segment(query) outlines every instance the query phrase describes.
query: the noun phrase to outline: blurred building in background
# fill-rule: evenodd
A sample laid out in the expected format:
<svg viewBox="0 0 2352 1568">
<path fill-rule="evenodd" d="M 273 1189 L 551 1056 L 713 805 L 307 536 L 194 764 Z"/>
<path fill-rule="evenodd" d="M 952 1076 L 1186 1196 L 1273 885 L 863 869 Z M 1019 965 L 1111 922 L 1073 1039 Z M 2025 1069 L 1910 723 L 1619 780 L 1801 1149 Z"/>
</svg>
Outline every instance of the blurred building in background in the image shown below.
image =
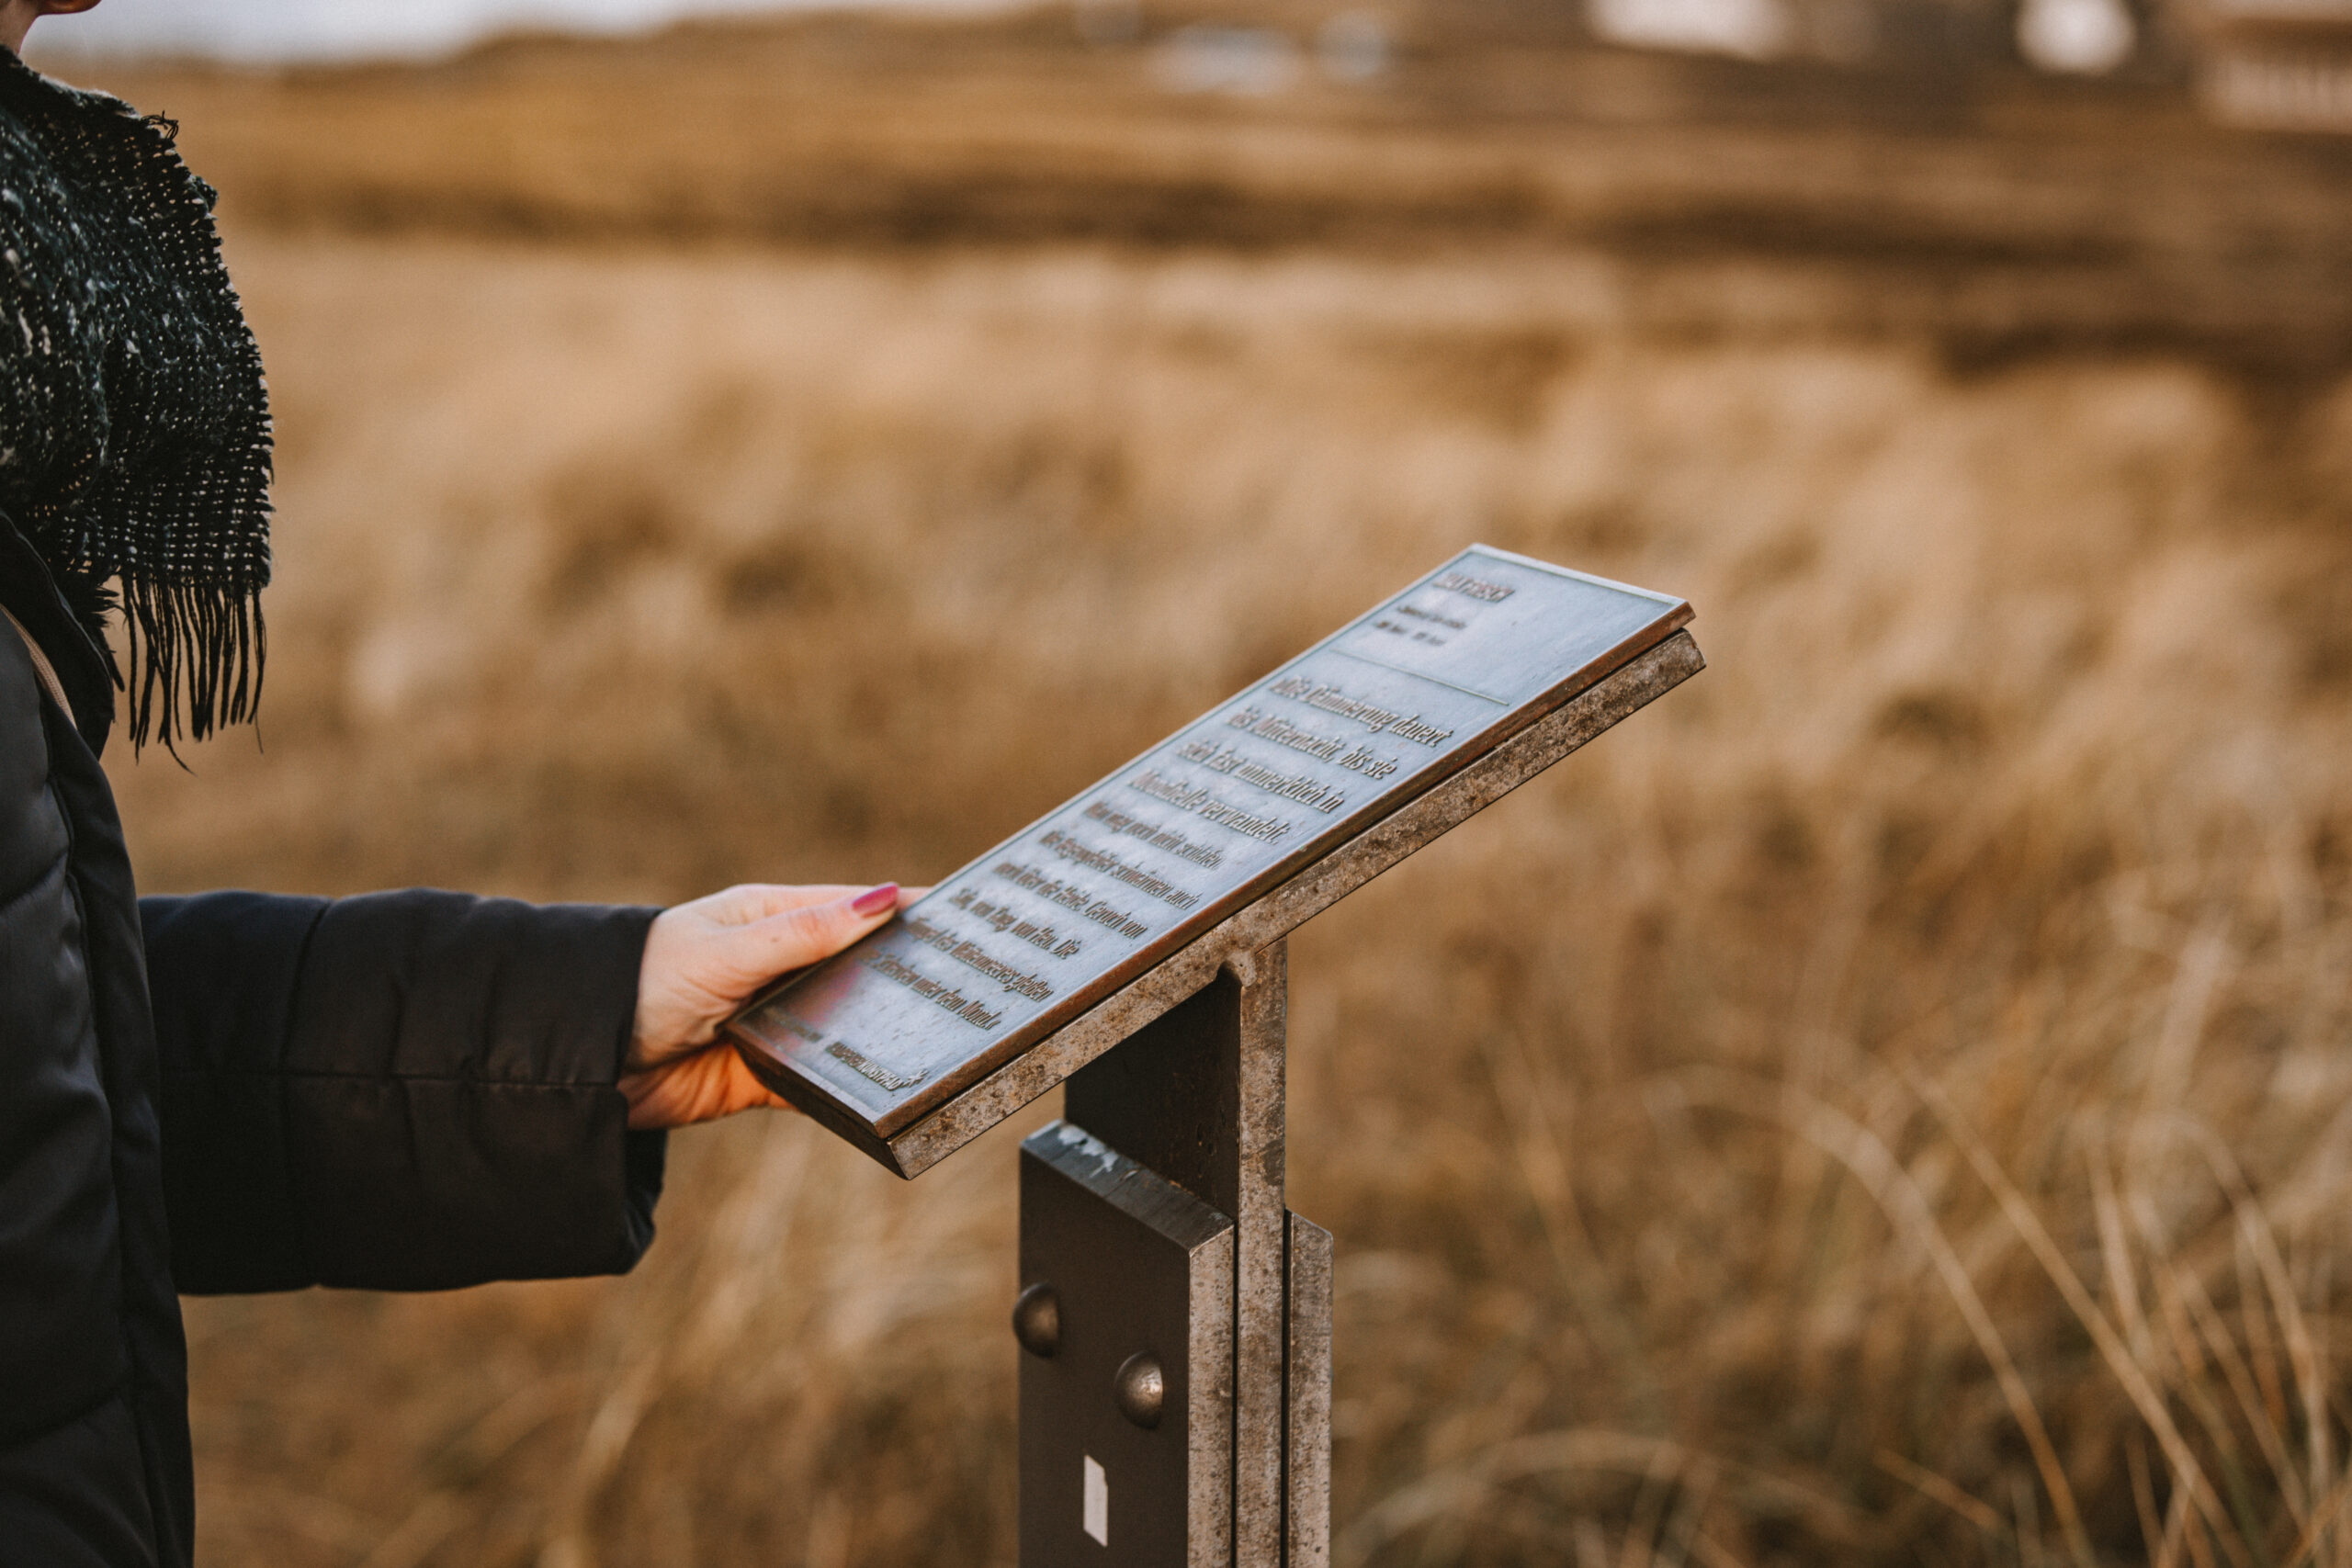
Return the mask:
<svg viewBox="0 0 2352 1568">
<path fill-rule="evenodd" d="M 2266 130 L 2352 131 L 2352 0 L 1390 0 L 1386 5 L 1303 0 L 1148 7 L 1135 0 L 1075 0 L 1078 27 L 1094 43 L 1156 47 L 1160 82 L 1173 90 L 1260 96 L 1280 92 L 1316 73 L 1334 81 L 1373 82 L 1410 50 L 1478 44 L 1600 45 L 1857 68 L 1942 73 L 2019 68 L 2086 78 L 2108 77 L 2193 88 L 2200 108 L 2222 124 Z"/>
<path fill-rule="evenodd" d="M 2211 115 L 2224 123 L 2267 130 L 2352 132 L 2352 4 L 2345 0 L 2203 0 L 2190 15 L 2198 42 L 2199 101 Z"/>
<path fill-rule="evenodd" d="M 2135 50 L 2143 28 L 2122 0 L 2027 0 L 2023 17 L 2009 0 L 1393 0 L 1382 6 L 1342 0 L 1325 5 L 1269 0 L 1224 6 L 1143 6 L 1131 0 L 1076 0 L 1080 28 L 1087 37 L 1113 43 L 1164 35 L 1181 13 L 1179 51 L 1196 51 L 1209 36 L 1228 52 L 1286 52 L 1369 59 L 1397 41 L 1425 47 L 1473 44 L 1602 44 L 1711 53 L 1757 60 L 1815 59 L 1847 64 L 1961 65 L 2015 59 L 2022 47 L 2030 62 L 2054 69 L 2104 72 L 2121 64 Z"/>
<path fill-rule="evenodd" d="M 962 16 L 980 25 L 1067 5 L 1082 39 L 1100 47 L 1153 50 L 1156 80 L 1171 92 L 1266 97 L 1314 79 L 1342 85 L 1376 83 L 1413 51 L 1499 45 L 1617 47 L 1917 74 L 2015 69 L 2189 89 L 2209 118 L 2234 128 L 2307 132 L 2352 130 L 2352 0 L 111 0 L 102 10 L 41 29 L 35 47 L 54 57 L 205 57 L 248 63 L 439 58 L 505 32 L 638 33 L 682 22 L 833 9 L 935 17 Z"/>
</svg>

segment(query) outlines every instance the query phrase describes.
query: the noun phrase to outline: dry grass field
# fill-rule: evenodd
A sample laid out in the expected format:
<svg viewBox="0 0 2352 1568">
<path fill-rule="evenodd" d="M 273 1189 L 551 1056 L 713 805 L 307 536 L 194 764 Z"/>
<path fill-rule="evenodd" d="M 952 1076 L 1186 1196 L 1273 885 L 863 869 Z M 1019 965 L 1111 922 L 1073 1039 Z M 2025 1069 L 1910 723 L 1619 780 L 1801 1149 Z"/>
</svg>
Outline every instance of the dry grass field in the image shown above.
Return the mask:
<svg viewBox="0 0 2352 1568">
<path fill-rule="evenodd" d="M 424 72 L 116 77 L 210 173 L 281 410 L 280 562 L 262 734 L 114 766 L 148 886 L 343 890 L 420 881 L 546 897 L 671 899 L 740 879 L 932 878 L 1473 538 L 1689 596 L 1709 672 L 1302 931 L 1294 943 L 1293 1202 L 1339 1236 L 1338 1556 L 1357 1565 L 2151 1562 L 2275 1568 L 2352 1562 L 2352 175 L 2341 149 L 2209 135 L 2159 88 L 1905 81 L 1430 42 L 1385 86 L 1240 103 L 1159 94 L 1139 51 L 1083 52 L 1043 23 L 956 31 L 823 22 L 621 46 L 517 45 Z M 190 1303 L 204 1558 L 214 1564 L 918 1567 L 1012 1562 L 1012 1150 L 1050 1104 L 909 1186 L 797 1120 L 748 1119 L 676 1139 L 662 1240 L 633 1278 L 409 1298 L 324 1294 Z"/>
</svg>

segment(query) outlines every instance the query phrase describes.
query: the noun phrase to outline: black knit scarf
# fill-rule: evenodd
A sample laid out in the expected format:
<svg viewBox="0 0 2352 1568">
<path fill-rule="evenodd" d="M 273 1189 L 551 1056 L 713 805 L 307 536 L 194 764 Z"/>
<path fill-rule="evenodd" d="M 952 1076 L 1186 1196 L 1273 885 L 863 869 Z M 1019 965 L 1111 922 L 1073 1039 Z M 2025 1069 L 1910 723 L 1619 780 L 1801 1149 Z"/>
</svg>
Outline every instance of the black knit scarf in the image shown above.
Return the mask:
<svg viewBox="0 0 2352 1568">
<path fill-rule="evenodd" d="M 117 99 L 57 85 L 0 49 L 0 513 L 37 551 L 99 649 L 107 613 L 121 609 L 129 672 L 119 671 L 132 742 L 207 737 L 217 726 L 250 718 L 258 702 L 266 645 L 258 594 L 269 580 L 270 414 L 258 352 L 222 264 L 211 214 L 214 195 L 179 159 L 171 121 L 142 117 Z"/>
</svg>

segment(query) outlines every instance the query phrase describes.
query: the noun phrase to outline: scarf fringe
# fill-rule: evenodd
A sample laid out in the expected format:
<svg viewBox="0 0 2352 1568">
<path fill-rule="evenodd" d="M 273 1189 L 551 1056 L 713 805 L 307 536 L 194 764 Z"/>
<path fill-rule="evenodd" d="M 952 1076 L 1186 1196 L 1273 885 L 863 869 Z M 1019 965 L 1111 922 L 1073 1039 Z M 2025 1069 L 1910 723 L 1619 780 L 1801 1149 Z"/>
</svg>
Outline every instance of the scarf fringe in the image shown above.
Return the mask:
<svg viewBox="0 0 2352 1568">
<path fill-rule="evenodd" d="M 242 587 L 215 582 L 167 582 L 126 573 L 119 579 L 129 654 L 126 687 L 129 734 L 135 751 L 154 737 L 176 758 L 175 739 L 182 736 L 199 742 L 223 725 L 250 721 L 258 708 L 267 637 L 257 585 Z"/>
</svg>

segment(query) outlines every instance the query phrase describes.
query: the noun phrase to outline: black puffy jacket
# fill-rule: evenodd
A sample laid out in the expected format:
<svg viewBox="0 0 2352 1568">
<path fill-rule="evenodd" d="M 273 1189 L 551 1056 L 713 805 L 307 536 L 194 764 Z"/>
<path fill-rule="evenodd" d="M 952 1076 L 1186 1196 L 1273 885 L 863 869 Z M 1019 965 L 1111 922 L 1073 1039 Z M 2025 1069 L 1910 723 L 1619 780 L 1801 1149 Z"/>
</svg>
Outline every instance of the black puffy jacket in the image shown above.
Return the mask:
<svg viewBox="0 0 2352 1568">
<path fill-rule="evenodd" d="M 662 1151 L 659 1134 L 630 1134 L 616 1085 L 651 910 L 547 908 L 424 891 L 324 900 L 232 893 L 139 902 L 98 753 L 115 713 L 110 667 L 93 630 L 111 580 L 162 690 L 133 673 L 129 711 L 172 732 L 175 693 L 195 732 L 241 708 L 254 596 L 266 578 L 267 413 L 258 359 L 217 254 L 209 191 L 176 157 L 168 125 L 40 77 L 0 48 L 0 602 L 17 626 L 0 622 L 0 1568 L 175 1568 L 189 1562 L 193 1504 L 184 1348 L 175 1292 L 242 1292 L 326 1284 L 410 1290 L 628 1269 L 649 1243 Z"/>
<path fill-rule="evenodd" d="M 189 1562 L 193 1505 L 184 1342 L 175 1292 L 254 1292 L 321 1284 L 408 1290 L 628 1269 L 650 1242 L 663 1147 L 659 1134 L 629 1134 L 616 1080 L 650 909 L 526 905 L 424 890 L 326 900 L 237 892 L 140 901 L 99 759 L 113 701 L 108 671 L 24 539 L 0 516 L 0 602 L 49 656 L 67 704 L 48 697 L 24 640 L 0 621 L 0 1568 L 171 1568 Z"/>
</svg>

